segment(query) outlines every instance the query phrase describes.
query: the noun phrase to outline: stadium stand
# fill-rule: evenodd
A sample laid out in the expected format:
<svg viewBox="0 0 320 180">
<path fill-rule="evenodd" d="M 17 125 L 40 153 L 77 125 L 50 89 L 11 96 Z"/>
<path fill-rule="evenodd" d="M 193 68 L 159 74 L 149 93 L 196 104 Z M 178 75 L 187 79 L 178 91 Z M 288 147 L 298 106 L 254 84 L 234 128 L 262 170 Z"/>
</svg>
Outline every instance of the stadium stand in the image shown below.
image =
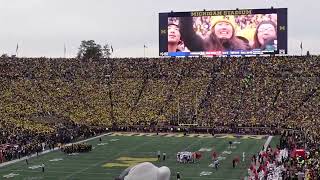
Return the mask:
<svg viewBox="0 0 320 180">
<path fill-rule="evenodd" d="M 306 147 L 311 153 L 303 166 L 296 166 L 295 160 L 288 159 L 285 164 L 289 177 L 291 172 L 301 171 L 319 178 L 319 149 L 320 127 L 316 124 L 320 124 L 320 65 L 319 56 L 274 56 L 270 57 L 205 58 L 152 58 L 134 59 L 130 58 L 116 59 L 102 59 L 96 60 L 33 58 L 0 58 L 0 65 L 0 162 L 12 160 L 62 144 L 68 143 L 80 138 L 86 138 L 106 131 L 107 126 L 114 131 L 164 131 L 177 130 L 179 124 L 198 124 L 198 127 L 181 127 L 187 131 L 193 131 L 199 133 L 212 133 L 265 134 L 282 135 L 282 141 L 280 149 L 287 148 L 290 154 L 292 150 L 300 146 Z"/>
</svg>

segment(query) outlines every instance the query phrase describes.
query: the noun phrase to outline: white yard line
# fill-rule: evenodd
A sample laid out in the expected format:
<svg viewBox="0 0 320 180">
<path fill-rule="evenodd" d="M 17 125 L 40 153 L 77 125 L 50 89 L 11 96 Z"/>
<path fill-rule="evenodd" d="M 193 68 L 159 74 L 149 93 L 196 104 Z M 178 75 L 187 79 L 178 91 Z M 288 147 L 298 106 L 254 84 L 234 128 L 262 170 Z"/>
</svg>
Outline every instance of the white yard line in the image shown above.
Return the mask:
<svg viewBox="0 0 320 180">
<path fill-rule="evenodd" d="M 268 146 L 269 146 L 270 143 L 273 137 L 274 136 L 268 136 L 268 138 L 265 143 L 264 146 L 264 151 L 266 151 Z"/>
<path fill-rule="evenodd" d="M 69 175 L 64 177 L 63 179 L 68 179 L 73 176 L 77 174 L 83 173 L 85 171 L 100 164 L 105 162 L 109 160 L 105 159 L 102 161 L 100 161 L 94 164 L 88 166 L 88 167 L 81 169 L 80 170 L 70 174 Z M 143 143 L 138 145 L 133 147 L 134 148 L 130 148 L 124 151 L 120 152 L 117 154 L 112 157 L 116 157 L 122 154 L 127 152 L 132 151 L 148 143 L 153 142 L 151 141 L 146 141 Z"/>
<path fill-rule="evenodd" d="M 184 147 L 184 151 L 188 150 L 189 148 L 195 144 L 199 143 L 197 142 L 204 140 L 202 139 L 198 139 L 198 140 L 190 144 L 185 148 Z"/>
<path fill-rule="evenodd" d="M 79 174 L 87 170 L 104 162 L 106 162 L 106 160 L 105 160 L 103 161 L 102 161 L 86 167 L 87 168 L 80 169 L 80 170 L 68 175 L 69 176 L 64 177 L 64 179 L 67 179 L 77 174 Z M 36 157 L 38 155 L 34 154 L 33 155 L 19 159 L 18 159 L 0 164 L 0 168 L 3 167 L 19 162 L 23 161 L 28 158 Z M 90 138 L 80 141 L 72 143 L 66 144 L 69 145 L 76 143 L 81 143 L 85 142 L 102 137 L 108 135 L 113 134 L 111 133 L 107 133 L 94 137 Z M 225 178 L 218 178 L 202 176 L 200 177 L 195 177 L 189 176 L 191 177 L 186 177 L 184 178 L 201 179 L 213 179 L 222 180 Z M 268 138 L 266 141 L 264 145 L 264 150 L 266 150 L 271 141 L 273 137 L 274 136 L 268 136 Z M 198 140 L 188 145 L 185 149 L 186 150 L 188 149 L 192 146 L 198 143 L 203 140 L 200 137 Z M 60 149 L 57 147 L 53 150 L 47 150 L 40 153 L 39 154 L 39 155 L 43 155 Z M 138 148 L 147 143 L 147 140 L 146 142 L 134 147 L 134 149 Z M 119 153 L 115 156 L 118 156 L 123 153 L 127 152 L 132 149 L 126 149 L 128 150 Z M 232 180 L 237 180 L 235 179 L 229 179 Z M 107 174 L 109 173 L 105 173 L 103 174 Z M 14 170 L 13 170 L 11 171 L 16 171 Z"/>
<path fill-rule="evenodd" d="M 13 164 L 19 162 L 23 161 L 27 159 L 32 158 L 37 156 L 37 154 L 35 153 L 30 156 L 24 157 L 20 159 L 16 159 L 11 161 L 5 162 L 0 164 L 0 168 Z M 95 139 L 108 135 L 113 134 L 111 133 L 108 133 L 104 134 L 90 138 L 76 142 L 70 143 L 65 145 L 69 145 L 77 143 L 81 143 L 89 141 Z M 42 155 L 58 150 L 60 149 L 57 147 L 52 150 L 46 150 L 38 154 L 39 156 Z"/>
<path fill-rule="evenodd" d="M 264 145 L 264 147 L 263 151 L 266 151 L 268 146 L 269 146 L 270 143 L 273 137 L 274 136 L 268 136 L 268 137 Z M 247 174 L 244 176 L 248 176 L 248 175 L 247 171 L 245 174 Z M 261 152 L 260 150 L 259 154 Z"/>
</svg>

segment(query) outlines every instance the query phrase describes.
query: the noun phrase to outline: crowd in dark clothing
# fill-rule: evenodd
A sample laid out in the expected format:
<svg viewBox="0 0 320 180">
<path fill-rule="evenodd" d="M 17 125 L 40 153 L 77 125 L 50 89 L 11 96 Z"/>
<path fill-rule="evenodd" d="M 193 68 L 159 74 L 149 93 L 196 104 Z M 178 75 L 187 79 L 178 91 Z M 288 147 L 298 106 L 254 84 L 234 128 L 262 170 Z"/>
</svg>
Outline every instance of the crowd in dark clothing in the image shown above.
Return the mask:
<svg viewBox="0 0 320 180">
<path fill-rule="evenodd" d="M 225 126 L 217 126 L 213 127 L 203 126 L 204 127 L 191 125 L 161 126 L 153 126 L 155 127 L 147 126 L 142 126 L 137 125 L 135 126 L 120 126 L 112 129 L 112 131 L 127 132 L 132 132 L 153 133 L 175 133 L 198 134 L 229 134 L 250 135 L 279 135 L 281 131 L 285 130 L 285 128 L 277 127 L 257 127 L 235 126 L 231 127 Z"/>
<path fill-rule="evenodd" d="M 320 104 L 320 65 L 319 56 L 274 56 L 264 57 L 163 58 L 79 59 L 21 58 L 0 58 L 0 144 L 2 160 L 6 161 L 17 158 L 49 148 L 56 147 L 58 143 L 64 144 L 82 138 L 101 133 L 106 128 L 131 131 L 138 127 L 137 131 L 152 131 L 156 132 L 181 130 L 189 132 L 210 133 L 267 134 L 280 134 L 283 129 L 306 132 L 309 144 L 319 144 L 320 128 L 314 124 L 319 124 Z M 191 128 L 196 125 L 200 128 Z"/>
<path fill-rule="evenodd" d="M 92 150 L 92 146 L 91 144 L 81 143 L 77 143 L 75 144 L 74 144 L 62 147 L 61 151 L 67 154 L 78 153 L 90 152 Z"/>
</svg>

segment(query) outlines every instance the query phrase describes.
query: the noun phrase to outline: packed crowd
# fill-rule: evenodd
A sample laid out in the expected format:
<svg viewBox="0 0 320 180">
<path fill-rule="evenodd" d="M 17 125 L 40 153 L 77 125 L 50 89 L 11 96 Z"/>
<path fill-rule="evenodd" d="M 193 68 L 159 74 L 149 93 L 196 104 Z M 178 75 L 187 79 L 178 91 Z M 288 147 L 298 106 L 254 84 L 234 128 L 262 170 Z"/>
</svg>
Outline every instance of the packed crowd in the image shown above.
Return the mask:
<svg viewBox="0 0 320 180">
<path fill-rule="evenodd" d="M 277 23 L 277 15 L 275 14 L 267 14 L 263 15 L 261 14 L 259 15 L 246 15 L 236 16 L 235 18 L 236 24 L 241 28 L 239 29 L 252 28 L 256 28 L 260 22 L 261 23 L 263 21 L 274 21 L 272 22 Z"/>
<path fill-rule="evenodd" d="M 96 127 L 72 123 L 66 123 L 46 124 L 48 123 L 45 119 L 43 122 L 35 123 L 31 121 L 22 122 L 23 120 L 17 122 L 17 124 L 10 124 L 11 122 L 7 122 L 3 119 L 0 123 L 1 127 L 0 132 L 0 163 L 16 159 L 19 159 L 25 156 L 29 156 L 36 153 L 37 155 L 43 151 L 48 149 L 50 150 L 56 147 L 61 147 L 65 144 L 73 142 L 76 140 L 83 139 L 94 136 L 101 133 L 106 132 L 106 129 L 100 127 Z M 25 124 L 21 127 L 20 124 Z"/>
<path fill-rule="evenodd" d="M 311 180 L 320 179 L 320 164 L 319 145 L 309 144 L 306 140 L 305 134 L 298 131 L 284 131 L 281 136 L 280 141 L 280 145 L 275 148 L 269 147 L 263 150 L 258 154 L 253 156 L 252 159 L 250 169 L 248 169 L 249 179 L 255 180 L 258 179 L 266 180 L 277 179 L 281 180 L 292 179 L 302 179 Z"/>
<path fill-rule="evenodd" d="M 32 58 L 0 58 L 0 134 L 1 147 L 0 160 L 9 160 L 21 156 L 36 152 L 42 149 L 62 143 L 70 142 L 80 137 L 92 135 L 104 131 L 106 127 L 116 129 L 140 126 L 144 128 L 169 129 L 166 127 L 192 124 L 202 127 L 212 127 L 216 133 L 224 132 L 245 133 L 268 133 L 276 134 L 280 132 L 273 129 L 293 129 L 306 132 L 309 144 L 319 144 L 319 128 L 313 124 L 319 124 L 320 100 L 319 92 L 320 80 L 320 62 L 318 56 L 302 57 L 281 56 L 280 57 L 204 58 L 167 59 L 163 58 L 143 59 L 124 58 L 120 59 L 102 59 L 96 60 Z M 257 131 L 256 128 L 269 129 L 264 131 Z"/>
</svg>

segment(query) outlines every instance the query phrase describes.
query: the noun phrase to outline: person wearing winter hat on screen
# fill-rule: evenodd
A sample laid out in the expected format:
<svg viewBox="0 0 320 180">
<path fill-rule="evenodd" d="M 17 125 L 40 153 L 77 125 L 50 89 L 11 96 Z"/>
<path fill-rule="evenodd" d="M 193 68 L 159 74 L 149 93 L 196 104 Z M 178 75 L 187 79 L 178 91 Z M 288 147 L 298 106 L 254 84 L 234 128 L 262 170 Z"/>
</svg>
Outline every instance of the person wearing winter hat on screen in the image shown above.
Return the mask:
<svg viewBox="0 0 320 180">
<path fill-rule="evenodd" d="M 211 34 L 207 40 L 205 46 L 210 50 L 219 50 L 223 51 L 232 50 L 246 50 L 250 49 L 249 44 L 244 41 L 236 36 L 236 28 L 234 16 L 213 16 L 212 18 L 212 22 L 214 22 L 211 29 Z"/>
<path fill-rule="evenodd" d="M 211 28 L 211 32 L 209 36 L 205 39 L 203 39 L 194 32 L 192 28 L 192 18 L 188 17 L 183 17 L 180 24 L 181 28 L 181 35 L 185 42 L 185 44 L 189 47 L 191 51 L 217 51 L 240 50 L 250 50 L 249 44 L 236 36 L 236 30 L 235 21 L 233 16 L 212 16 L 211 19 L 212 24 Z"/>
</svg>

